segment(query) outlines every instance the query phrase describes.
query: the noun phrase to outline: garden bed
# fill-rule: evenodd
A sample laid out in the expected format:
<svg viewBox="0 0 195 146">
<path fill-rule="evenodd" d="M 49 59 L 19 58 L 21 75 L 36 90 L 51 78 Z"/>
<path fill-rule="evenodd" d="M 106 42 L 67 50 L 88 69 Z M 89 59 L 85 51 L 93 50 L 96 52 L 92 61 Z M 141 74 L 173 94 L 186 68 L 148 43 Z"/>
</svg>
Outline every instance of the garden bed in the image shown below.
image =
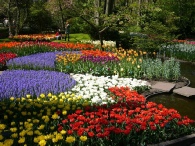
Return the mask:
<svg viewBox="0 0 195 146">
<path fill-rule="evenodd" d="M 164 63 L 160 59 L 154 58 L 150 59 L 146 57 L 146 52 L 138 52 L 134 50 L 130 50 L 124 53 L 125 50 L 116 50 L 116 53 L 105 52 L 98 50 L 85 50 L 81 49 L 80 54 L 75 53 L 59 53 L 56 58 L 51 56 L 44 58 L 41 53 L 46 52 L 48 45 L 43 52 L 37 52 L 41 49 L 37 46 L 32 48 L 37 50 L 35 55 L 30 53 L 26 54 L 24 49 L 20 58 L 17 51 L 18 57 L 6 62 L 9 69 L 3 72 L 1 81 L 3 89 L 1 93 L 11 93 L 12 88 L 14 96 L 6 94 L 0 103 L 0 110 L 5 111 L 1 120 L 0 130 L 5 131 L 12 131 L 10 142 L 22 144 L 28 143 L 53 145 L 53 143 L 61 145 L 67 144 L 76 145 L 135 145 L 133 146 L 152 144 L 184 136 L 195 132 L 192 125 L 193 121 L 186 116 L 182 117 L 177 110 L 171 108 L 169 109 L 162 105 L 154 102 L 147 102 L 146 98 L 138 93 L 144 92 L 145 86 L 149 88 L 146 81 L 139 80 L 141 76 L 148 77 L 150 84 L 157 82 L 151 79 L 165 77 L 165 80 L 176 80 L 179 76 L 179 65 L 172 59 Z M 34 68 L 38 69 L 35 74 L 40 73 L 39 69 L 45 69 L 41 65 L 34 67 L 33 65 L 38 63 L 32 61 L 34 57 L 37 61 L 39 56 L 45 64 L 48 57 L 53 62 L 48 66 L 51 66 L 54 61 L 58 71 L 69 74 L 78 83 L 73 87 L 71 83 L 71 90 L 67 90 L 63 89 L 60 93 L 55 92 L 49 93 L 50 89 L 45 92 L 45 88 L 55 84 L 53 82 L 57 80 L 57 76 L 47 77 L 47 80 L 41 76 L 35 81 L 35 77 L 26 73 L 21 74 L 20 79 L 12 76 L 18 76 L 15 72 L 8 78 L 6 74 L 13 69 L 29 70 Z M 185 80 L 180 80 L 175 87 L 180 87 L 186 85 Z M 54 89 L 62 86 L 61 77 L 58 83 L 50 88 Z M 19 66 L 18 59 L 23 60 L 26 64 Z M 25 95 L 14 95 L 18 92 L 25 92 Z M 153 93 L 159 94 L 161 92 L 149 90 Z M 28 81 L 23 79 L 26 74 Z M 4 144 L 8 141 L 5 136 Z M 30 90 L 34 82 L 33 91 Z M 32 50 L 30 45 L 27 50 Z M 9 79 L 12 84 L 7 84 Z M 65 49 L 73 49 L 67 46 Z M 7 92 L 9 87 L 11 92 Z M 17 137 L 19 132 L 20 138 Z M 30 60 L 29 64 L 26 60 Z M 60 47 L 60 50 L 65 48 Z M 23 87 L 19 88 L 20 84 Z"/>
</svg>

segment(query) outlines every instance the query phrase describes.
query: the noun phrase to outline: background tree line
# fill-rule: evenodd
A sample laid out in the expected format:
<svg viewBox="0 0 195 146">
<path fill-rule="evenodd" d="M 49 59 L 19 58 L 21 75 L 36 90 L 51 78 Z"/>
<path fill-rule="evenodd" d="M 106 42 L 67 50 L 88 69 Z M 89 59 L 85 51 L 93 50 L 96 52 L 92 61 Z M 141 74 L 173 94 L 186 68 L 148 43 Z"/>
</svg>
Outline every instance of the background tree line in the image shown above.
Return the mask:
<svg viewBox="0 0 195 146">
<path fill-rule="evenodd" d="M 188 37 L 192 37 L 195 33 L 195 0 L 121 0 L 27 0 L 0 0 L 0 18 L 2 23 L 4 18 L 8 18 L 9 22 L 9 36 L 14 35 L 28 33 L 37 33 L 59 29 L 64 30 L 66 20 L 71 22 L 71 33 L 89 33 L 93 39 L 108 40 L 117 40 L 124 41 L 126 43 L 130 43 L 132 35 L 139 36 L 139 38 L 145 38 L 146 34 L 150 41 L 147 40 L 148 46 L 156 45 L 150 43 L 154 40 L 161 42 L 165 42 L 176 38 L 183 39 Z M 139 40 L 134 39 L 134 44 Z"/>
</svg>

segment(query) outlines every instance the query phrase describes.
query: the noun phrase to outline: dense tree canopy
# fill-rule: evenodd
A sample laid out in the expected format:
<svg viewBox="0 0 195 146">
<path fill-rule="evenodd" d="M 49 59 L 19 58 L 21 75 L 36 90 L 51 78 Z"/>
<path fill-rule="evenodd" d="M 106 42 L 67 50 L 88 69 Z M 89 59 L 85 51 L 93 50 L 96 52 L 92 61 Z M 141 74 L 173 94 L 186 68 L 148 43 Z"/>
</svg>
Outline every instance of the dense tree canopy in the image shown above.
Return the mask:
<svg viewBox="0 0 195 146">
<path fill-rule="evenodd" d="M 59 28 L 64 30 L 64 25 L 67 20 L 71 22 L 72 28 L 72 33 L 79 32 L 90 33 L 93 39 L 117 39 L 117 32 L 137 32 L 147 34 L 154 38 L 160 38 L 161 40 L 170 39 L 176 37 L 185 38 L 195 34 L 195 1 L 193 0 L 145 0 L 27 0 L 0 0 L 1 5 L 0 8 L 1 20 L 2 22 L 4 17 L 9 19 L 9 35 L 16 35 L 21 32 L 22 28 L 27 26 L 35 31 L 41 32 L 47 30 L 54 30 Z M 113 38 L 106 35 L 107 34 L 112 34 Z"/>
</svg>

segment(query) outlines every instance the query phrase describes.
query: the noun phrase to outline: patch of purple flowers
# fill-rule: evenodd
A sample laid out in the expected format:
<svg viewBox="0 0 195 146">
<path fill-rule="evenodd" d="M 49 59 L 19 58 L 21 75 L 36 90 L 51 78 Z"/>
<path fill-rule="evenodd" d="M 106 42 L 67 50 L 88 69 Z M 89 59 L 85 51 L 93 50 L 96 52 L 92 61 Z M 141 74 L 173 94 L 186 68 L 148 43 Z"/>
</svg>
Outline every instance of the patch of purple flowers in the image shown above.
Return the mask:
<svg viewBox="0 0 195 146">
<path fill-rule="evenodd" d="M 9 60 L 6 64 L 7 65 L 9 69 L 17 69 L 15 68 L 24 69 L 31 69 L 38 70 L 36 69 L 44 70 L 42 69 L 51 70 L 55 70 L 55 63 L 56 55 L 62 52 L 56 51 L 58 52 L 53 52 L 39 53 L 27 56 L 20 57 Z M 68 53 L 71 51 L 65 51 Z M 78 51 L 74 51 L 78 53 L 80 52 Z"/>
<path fill-rule="evenodd" d="M 41 70 L 37 71 L 31 70 L 8 70 L 3 72 L 0 76 L 0 99 L 4 98 L 15 97 L 25 97 L 25 95 L 29 94 L 33 96 L 38 96 L 43 93 L 46 94 L 50 93 L 55 94 L 61 93 L 69 90 L 76 85 L 76 81 L 72 78 L 71 78 L 69 74 L 61 73 L 62 72 L 49 71 Z"/>
<path fill-rule="evenodd" d="M 112 56 L 113 57 L 107 56 L 101 56 L 87 55 L 88 56 L 82 55 L 80 58 L 80 60 L 85 61 L 90 61 L 94 63 L 101 63 L 105 64 L 104 63 L 113 62 L 117 62 L 120 60 L 116 57 Z"/>
<path fill-rule="evenodd" d="M 21 69 L 48 69 L 53 70 L 55 67 L 55 60 L 56 54 L 59 52 L 48 52 L 44 53 L 40 53 L 27 56 L 20 57 L 9 60 L 6 65 L 9 67 L 7 68 L 15 68 L 15 66 L 20 68 Z"/>
</svg>

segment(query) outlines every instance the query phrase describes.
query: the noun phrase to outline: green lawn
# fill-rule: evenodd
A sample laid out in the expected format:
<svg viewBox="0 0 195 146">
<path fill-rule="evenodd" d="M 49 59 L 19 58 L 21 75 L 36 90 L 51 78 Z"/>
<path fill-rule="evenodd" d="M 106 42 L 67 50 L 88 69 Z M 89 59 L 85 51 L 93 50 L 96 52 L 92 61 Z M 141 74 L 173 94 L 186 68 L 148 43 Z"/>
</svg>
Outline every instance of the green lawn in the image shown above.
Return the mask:
<svg viewBox="0 0 195 146">
<path fill-rule="evenodd" d="M 0 43 L 3 42 L 8 42 L 12 41 L 12 39 L 6 38 L 2 39 L 0 39 Z"/>
<path fill-rule="evenodd" d="M 76 34 L 70 34 L 70 42 L 79 42 L 85 40 L 91 40 L 90 36 L 87 34 L 82 33 L 78 33 Z M 65 41 L 64 36 L 62 40 L 54 40 L 54 42 L 68 42 L 66 41 Z"/>
</svg>

